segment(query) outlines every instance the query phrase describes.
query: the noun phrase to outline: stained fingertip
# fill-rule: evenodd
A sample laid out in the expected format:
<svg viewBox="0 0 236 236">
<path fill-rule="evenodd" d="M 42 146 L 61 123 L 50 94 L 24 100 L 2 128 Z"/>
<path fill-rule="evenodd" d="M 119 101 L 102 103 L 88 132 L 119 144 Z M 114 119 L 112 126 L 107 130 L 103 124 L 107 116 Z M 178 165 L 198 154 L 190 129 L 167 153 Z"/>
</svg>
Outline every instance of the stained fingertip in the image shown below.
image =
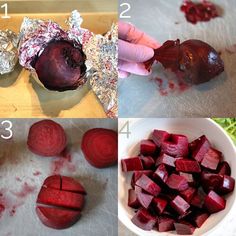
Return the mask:
<svg viewBox="0 0 236 236">
<path fill-rule="evenodd" d="M 118 71 L 118 77 L 122 79 L 124 79 L 130 76 L 130 73 L 125 71 L 119 70 Z"/>
</svg>

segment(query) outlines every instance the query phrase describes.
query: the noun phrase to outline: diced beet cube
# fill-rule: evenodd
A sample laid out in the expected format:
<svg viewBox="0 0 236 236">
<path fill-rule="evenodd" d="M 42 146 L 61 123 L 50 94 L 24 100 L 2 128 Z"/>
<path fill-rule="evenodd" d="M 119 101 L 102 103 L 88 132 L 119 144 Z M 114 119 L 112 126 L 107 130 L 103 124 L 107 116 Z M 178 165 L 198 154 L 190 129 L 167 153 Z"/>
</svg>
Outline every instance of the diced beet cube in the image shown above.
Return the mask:
<svg viewBox="0 0 236 236">
<path fill-rule="evenodd" d="M 140 192 L 142 192 L 142 188 L 136 185 L 135 184 L 134 190 L 136 194 Z"/>
<path fill-rule="evenodd" d="M 201 168 L 198 162 L 193 160 L 185 159 L 178 159 L 178 161 L 177 159 L 175 163 L 176 169 L 176 171 L 179 171 L 191 173 L 199 173 L 201 172 Z"/>
<path fill-rule="evenodd" d="M 164 164 L 171 167 L 175 167 L 175 163 L 176 159 L 173 157 L 164 153 L 163 153 L 157 158 L 156 162 L 156 166 L 161 165 L 159 164 Z"/>
<path fill-rule="evenodd" d="M 168 173 L 164 164 L 160 164 L 162 165 L 159 165 L 153 175 L 153 178 L 157 180 L 160 180 L 165 183 L 167 181 L 168 177 Z"/>
<path fill-rule="evenodd" d="M 161 146 L 163 142 L 164 141 L 168 140 L 170 136 L 170 134 L 168 132 L 160 130 L 154 130 L 152 134 L 152 138 L 154 142 L 157 146 L 157 147 L 161 147 Z"/>
<path fill-rule="evenodd" d="M 122 171 L 126 172 L 131 171 L 139 170 L 143 170 L 143 165 L 141 160 L 140 157 L 131 157 L 133 158 L 122 159 L 121 162 L 122 167 Z"/>
<path fill-rule="evenodd" d="M 223 180 L 223 176 L 218 174 L 210 173 L 208 173 L 202 172 L 201 177 L 201 182 L 203 189 L 207 192 L 209 192 L 211 190 L 218 191 L 220 186 L 222 186 Z"/>
<path fill-rule="evenodd" d="M 137 180 L 136 185 L 140 187 L 147 192 L 154 196 L 156 196 L 161 192 L 161 188 L 154 182 L 148 177 L 145 175 L 143 175 Z"/>
<path fill-rule="evenodd" d="M 211 148 L 210 148 L 204 156 L 201 162 L 201 165 L 207 168 L 212 170 L 216 170 L 219 163 L 221 159 L 222 155 L 222 153 L 215 149 Z"/>
<path fill-rule="evenodd" d="M 153 207 L 158 214 L 161 215 L 165 209 L 167 205 L 168 201 L 166 199 L 158 197 L 155 197 L 153 200 L 153 204 L 152 202 Z"/>
<path fill-rule="evenodd" d="M 194 184 L 194 180 L 193 175 L 189 173 L 179 172 L 179 175 L 185 178 L 190 186 L 193 186 Z"/>
<path fill-rule="evenodd" d="M 166 232 L 174 230 L 174 221 L 175 223 L 174 219 L 173 219 L 169 217 L 164 216 L 160 216 L 159 218 L 158 216 L 157 223 L 157 230 L 160 232 Z"/>
<path fill-rule="evenodd" d="M 152 201 L 154 197 L 153 196 L 142 192 L 138 192 L 137 195 L 138 200 L 141 205 L 146 209 L 148 208 Z"/>
<path fill-rule="evenodd" d="M 193 197 L 190 204 L 193 206 L 201 209 L 203 207 L 206 195 L 203 190 L 199 189 L 198 190 L 198 191 Z"/>
<path fill-rule="evenodd" d="M 225 209 L 226 201 L 223 197 L 220 196 L 212 190 L 211 190 L 205 198 L 204 206 L 205 206 L 209 213 L 213 213 L 218 212 L 224 209 Z"/>
<path fill-rule="evenodd" d="M 195 229 L 195 227 L 191 224 L 185 221 L 180 221 L 182 222 L 174 223 L 175 229 L 177 233 L 177 234 L 184 235 L 192 235 L 194 233 Z"/>
<path fill-rule="evenodd" d="M 151 169 L 155 166 L 155 162 L 153 158 L 150 156 L 141 156 L 141 158 L 143 165 L 144 169 L 150 170 Z"/>
<path fill-rule="evenodd" d="M 191 214 L 193 213 L 191 212 L 193 211 L 189 210 L 187 211 L 183 214 L 178 216 L 177 218 L 178 220 L 182 220 L 187 217 Z"/>
<path fill-rule="evenodd" d="M 171 174 L 168 178 L 166 182 L 166 184 L 167 184 L 169 188 L 174 189 L 178 191 L 182 191 L 187 189 L 189 187 L 188 184 L 187 180 L 183 177 L 179 175 L 175 174 Z"/>
<path fill-rule="evenodd" d="M 172 134 L 170 139 L 166 141 L 163 141 L 162 146 L 162 152 L 163 152 L 169 155 L 176 157 L 183 157 L 188 156 L 188 141 L 187 137 L 183 135 L 173 134 Z"/>
<path fill-rule="evenodd" d="M 132 174 L 131 184 L 132 188 L 135 188 L 135 184 L 138 179 L 143 175 L 141 174 L 148 175 L 146 176 L 151 177 L 153 173 L 153 171 L 149 170 L 143 170 L 141 171 L 134 171 L 133 176 Z"/>
<path fill-rule="evenodd" d="M 136 226 L 144 230 L 148 231 L 152 230 L 154 226 L 156 223 L 157 219 L 153 216 L 144 208 L 143 208 L 139 210 L 137 210 L 139 211 L 135 214 L 131 220 Z"/>
<path fill-rule="evenodd" d="M 153 155 L 155 152 L 157 147 L 155 143 L 151 140 L 142 140 L 140 144 L 140 153 L 144 155 Z"/>
<path fill-rule="evenodd" d="M 235 182 L 234 178 L 231 177 L 226 175 L 223 175 L 223 180 L 219 188 L 219 193 L 224 194 L 226 194 L 233 191 L 234 190 Z M 217 190 L 216 192 L 218 192 Z"/>
<path fill-rule="evenodd" d="M 210 147 L 210 143 L 208 139 L 207 139 L 205 135 L 204 135 L 200 137 L 192 142 L 191 142 L 189 146 L 192 154 L 192 159 L 193 157 L 196 161 L 201 162 L 205 154 L 206 154 Z"/>
<path fill-rule="evenodd" d="M 178 195 L 178 196 L 175 197 L 170 203 L 171 207 L 177 212 L 181 215 L 182 215 L 186 213 L 190 207 L 190 206 L 182 197 Z"/>
<path fill-rule="evenodd" d="M 138 199 L 137 196 L 136 192 L 132 189 L 129 189 L 128 192 L 128 206 L 132 208 L 135 208 L 136 209 L 140 207 L 140 204 Z"/>
<path fill-rule="evenodd" d="M 180 191 L 180 195 L 189 203 L 191 202 L 191 200 L 195 194 L 196 193 L 196 189 L 192 187 L 187 188 L 186 190 L 182 191 Z"/>
<path fill-rule="evenodd" d="M 217 172 L 217 173 L 222 175 L 226 175 L 230 176 L 231 174 L 231 169 L 228 163 L 229 162 L 224 161 L 222 162 L 218 165 Z"/>
<path fill-rule="evenodd" d="M 197 213 L 193 218 L 193 220 L 197 227 L 200 228 L 207 219 L 209 216 L 209 214 L 205 212 L 199 212 L 201 213 Z"/>
</svg>

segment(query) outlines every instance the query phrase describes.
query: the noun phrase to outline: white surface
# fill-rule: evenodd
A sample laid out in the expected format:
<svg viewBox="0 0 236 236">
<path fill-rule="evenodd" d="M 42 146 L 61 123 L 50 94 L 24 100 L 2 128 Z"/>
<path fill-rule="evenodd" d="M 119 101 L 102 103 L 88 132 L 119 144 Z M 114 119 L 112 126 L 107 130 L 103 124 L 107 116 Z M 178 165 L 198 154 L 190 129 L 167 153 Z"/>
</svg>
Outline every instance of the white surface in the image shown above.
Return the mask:
<svg viewBox="0 0 236 236">
<path fill-rule="evenodd" d="M 154 119 L 148 118 L 150 119 L 134 119 L 130 120 L 130 130 L 131 134 L 128 140 L 125 135 L 119 134 L 119 152 L 118 183 L 118 213 L 119 219 L 124 224 L 132 231 L 141 236 L 149 236 L 160 235 L 165 236 L 174 234 L 168 233 L 159 233 L 156 231 L 144 231 L 134 225 L 130 220 L 134 214 L 134 210 L 127 206 L 128 190 L 130 187 L 130 182 L 132 173 L 126 174 L 121 171 L 120 159 L 137 155 L 139 151 L 139 143 L 141 139 L 148 138 L 153 129 L 159 129 L 166 130 L 173 133 L 178 133 L 186 135 L 189 139 L 191 141 L 200 136 L 205 134 L 214 147 L 221 151 L 224 156 L 224 160 L 228 161 L 232 170 L 232 176 L 236 179 L 236 150 L 234 145 L 230 138 L 228 137 L 223 129 L 211 120 L 202 118 L 198 119 Z M 203 235 L 213 236 L 224 235 L 231 236 L 236 235 L 236 225 L 231 222 L 235 220 L 236 214 L 235 191 L 226 197 L 227 200 L 226 209 L 218 213 L 211 215 L 209 219 L 204 224 L 200 229 L 196 229 L 194 235 L 198 236 Z M 119 129 L 126 120 L 124 118 L 119 121 Z M 227 234 L 224 233 L 227 226 Z"/>
<path fill-rule="evenodd" d="M 80 149 L 80 145 L 82 134 L 87 130 L 94 127 L 102 127 L 117 130 L 117 121 L 109 119 L 57 119 L 56 121 L 62 125 L 66 131 L 69 142 L 69 149 L 71 150 L 72 164 L 76 166 L 76 169 L 70 168 L 63 168 L 61 173 L 68 176 L 72 176 L 78 179 L 84 186 L 87 192 L 85 206 L 83 210 L 81 219 L 72 227 L 64 230 L 56 230 L 44 226 L 38 218 L 35 212 L 35 204 L 38 192 L 44 179 L 52 172 L 50 170 L 51 162 L 57 158 L 45 158 L 37 156 L 32 153 L 27 149 L 26 144 L 27 136 L 30 125 L 37 121 L 32 119 L 12 119 L 13 125 L 13 139 L 6 141 L 0 138 L 0 192 L 2 188 L 7 188 L 9 197 L 14 197 L 10 192 L 17 192 L 22 188 L 22 184 L 26 182 L 30 185 L 36 187 L 35 191 L 22 199 L 23 204 L 17 208 L 15 216 L 9 216 L 9 209 L 7 209 L 4 215 L 0 219 L 0 236 L 88 236 L 92 235 L 101 236 L 117 236 L 117 167 L 102 169 L 98 169 L 91 167 L 84 158 Z M 32 175 L 35 171 L 39 171 L 43 174 L 36 176 Z M 16 177 L 22 178 L 22 182 L 16 181 Z M 14 202 L 19 204 L 19 198 Z M 1 135 L 3 131 L 1 127 L 0 131 Z"/>
<path fill-rule="evenodd" d="M 146 77 L 132 75 L 128 78 L 119 81 L 119 113 L 120 117 L 198 117 L 224 117 L 235 116 L 236 112 L 236 69 L 235 65 L 236 59 L 236 54 L 223 53 L 222 58 L 225 64 L 225 72 L 215 79 L 207 83 L 195 86 L 182 93 L 174 93 L 167 96 L 161 96 L 158 90 L 156 83 L 149 79 L 158 76 L 165 79 L 161 66 L 157 65 L 153 67 L 153 75 Z M 236 29 L 235 25 L 236 19 L 236 0 L 214 0 L 224 11 L 223 17 L 219 17 L 205 23 L 200 23 L 194 25 L 186 21 L 183 13 L 179 10 L 182 0 L 150 0 L 146 1 L 140 0 L 120 0 L 120 3 L 126 2 L 131 4 L 131 10 L 125 14 L 130 15 L 131 19 L 122 19 L 129 21 L 161 43 L 169 39 L 175 39 L 179 38 L 182 41 L 193 38 L 202 40 L 213 46 L 217 51 L 222 50 L 231 45 L 236 43 Z"/>
</svg>

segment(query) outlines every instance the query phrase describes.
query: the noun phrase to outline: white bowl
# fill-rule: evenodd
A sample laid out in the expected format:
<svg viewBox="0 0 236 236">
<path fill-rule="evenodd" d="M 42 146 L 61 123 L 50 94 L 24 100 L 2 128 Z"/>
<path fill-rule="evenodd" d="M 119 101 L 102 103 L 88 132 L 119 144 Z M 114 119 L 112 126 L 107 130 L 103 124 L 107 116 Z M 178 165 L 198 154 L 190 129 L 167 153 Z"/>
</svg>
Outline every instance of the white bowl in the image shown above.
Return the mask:
<svg viewBox="0 0 236 236">
<path fill-rule="evenodd" d="M 236 178 L 236 149 L 232 141 L 224 130 L 211 119 L 199 118 L 188 118 L 184 119 L 166 118 L 147 118 L 145 119 L 129 119 L 129 131 L 131 132 L 128 139 L 123 128 L 123 134 L 119 133 L 119 152 L 118 183 L 118 216 L 120 221 L 129 229 L 138 235 L 143 236 L 165 236 L 176 235 L 175 232 L 160 233 L 155 230 L 149 231 L 145 231 L 139 228 L 131 222 L 131 218 L 135 214 L 133 209 L 129 208 L 127 204 L 128 194 L 128 190 L 130 187 L 130 182 L 132 173 L 123 173 L 121 170 L 120 159 L 137 155 L 139 150 L 139 143 L 141 139 L 148 138 L 153 129 L 161 129 L 173 133 L 185 134 L 189 139 L 191 141 L 204 134 L 209 140 L 214 147 L 222 152 L 225 160 L 229 163 L 232 171 L 231 176 Z M 195 230 L 194 235 L 213 235 L 216 230 L 223 226 L 224 221 L 232 214 L 232 210 L 235 206 L 235 190 L 226 197 L 227 201 L 226 208 L 222 211 L 214 214 L 210 216 L 200 229 Z M 123 126 L 128 119 L 119 119 L 119 131 Z M 126 124 L 125 128 L 127 128 Z"/>
</svg>

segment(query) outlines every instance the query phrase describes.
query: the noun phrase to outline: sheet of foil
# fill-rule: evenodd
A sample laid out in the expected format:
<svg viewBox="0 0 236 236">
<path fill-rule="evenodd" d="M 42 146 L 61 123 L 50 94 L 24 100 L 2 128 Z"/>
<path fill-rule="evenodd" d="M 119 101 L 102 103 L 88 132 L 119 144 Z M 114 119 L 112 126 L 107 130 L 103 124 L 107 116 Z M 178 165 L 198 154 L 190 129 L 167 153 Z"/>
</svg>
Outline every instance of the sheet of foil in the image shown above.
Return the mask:
<svg viewBox="0 0 236 236">
<path fill-rule="evenodd" d="M 18 41 L 18 37 L 14 32 L 10 30 L 6 30 L 4 31 L 0 30 L 0 73 L 1 75 L 9 73 L 13 71 L 16 64 L 18 60 L 17 45 Z"/>
</svg>

